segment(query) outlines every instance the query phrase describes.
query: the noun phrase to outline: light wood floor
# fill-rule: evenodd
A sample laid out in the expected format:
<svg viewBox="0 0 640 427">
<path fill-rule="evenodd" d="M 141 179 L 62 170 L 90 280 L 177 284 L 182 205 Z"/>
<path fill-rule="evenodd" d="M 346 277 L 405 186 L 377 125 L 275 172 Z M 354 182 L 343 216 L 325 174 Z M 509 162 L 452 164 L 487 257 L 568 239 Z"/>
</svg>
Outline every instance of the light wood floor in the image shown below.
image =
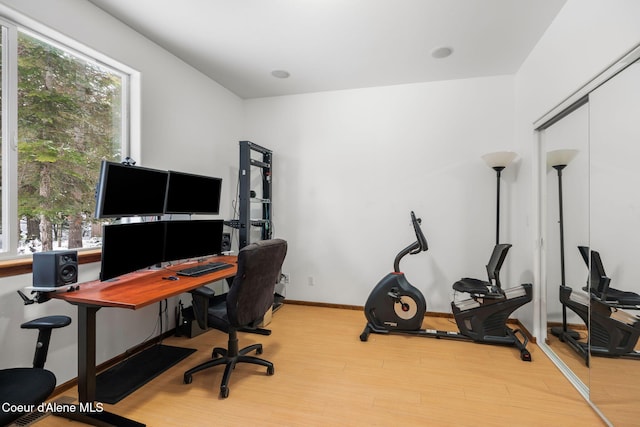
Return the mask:
<svg viewBox="0 0 640 427">
<path fill-rule="evenodd" d="M 576 352 L 566 343 L 560 341 L 558 337 L 554 336 L 551 332 L 551 328 L 547 331 L 548 343 L 549 346 L 558 356 L 576 375 L 587 387 L 589 383 L 589 369 L 583 357 Z M 578 333 L 580 337 L 578 341 L 586 343 L 588 332 L 586 327 L 571 327 L 570 329 Z"/>
<path fill-rule="evenodd" d="M 636 359 L 600 357 L 596 356 L 590 358 L 590 367 L 586 366 L 584 359 L 573 350 L 568 344 L 561 342 L 549 332 L 549 344 L 552 349 L 579 378 L 588 386 L 590 398 L 606 416 L 612 424 L 618 427 L 630 427 L 640 425 L 640 407 L 637 403 L 637 397 L 640 393 L 640 360 Z M 579 330 L 582 343 L 587 341 L 587 334 L 586 329 L 574 328 Z M 636 345 L 635 351 L 640 351 L 640 345 Z"/>
<path fill-rule="evenodd" d="M 152 426 L 379 426 L 604 426 L 603 422 L 539 349 L 530 343 L 533 362 L 522 362 L 515 348 L 420 337 L 371 335 L 368 342 L 358 340 L 365 323 L 363 311 L 285 304 L 274 316 L 269 328 L 273 331 L 270 337 L 240 333 L 240 346 L 258 342 L 265 344 L 263 357 L 275 363 L 275 375 L 267 377 L 265 368 L 249 365 L 238 365 L 231 378 L 229 399 L 219 399 L 219 391 L 222 369 L 216 368 L 195 374 L 190 385 L 182 383 L 183 371 L 209 358 L 213 346 L 226 346 L 226 334 L 213 330 L 193 339 L 175 337 L 165 340 L 164 344 L 195 348 L 197 352 L 115 405 L 105 405 L 106 409 Z M 426 318 L 424 327 L 455 331 L 456 327 L 450 319 Z M 48 416 L 38 426 L 67 426 L 70 421 Z M 62 395 L 77 396 L 74 388 Z"/>
</svg>

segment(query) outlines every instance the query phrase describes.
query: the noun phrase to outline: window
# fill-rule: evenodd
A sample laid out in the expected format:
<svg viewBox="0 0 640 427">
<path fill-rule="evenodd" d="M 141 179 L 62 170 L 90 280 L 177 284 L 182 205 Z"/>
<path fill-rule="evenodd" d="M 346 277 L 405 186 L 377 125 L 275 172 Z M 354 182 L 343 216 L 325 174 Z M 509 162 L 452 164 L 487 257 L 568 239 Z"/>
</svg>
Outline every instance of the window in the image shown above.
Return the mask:
<svg viewBox="0 0 640 427">
<path fill-rule="evenodd" d="M 26 29 L 4 23 L 2 34 L 2 85 L 0 93 L 2 97 L 2 159 L 1 163 L 2 219 L 0 234 L 1 251 L 5 254 L 16 255 L 61 248 L 74 249 L 99 246 L 101 241 L 101 223 L 94 221 L 95 193 L 101 160 L 119 161 L 126 155 L 128 124 L 127 106 L 129 74 L 93 58 L 88 54 Z"/>
</svg>

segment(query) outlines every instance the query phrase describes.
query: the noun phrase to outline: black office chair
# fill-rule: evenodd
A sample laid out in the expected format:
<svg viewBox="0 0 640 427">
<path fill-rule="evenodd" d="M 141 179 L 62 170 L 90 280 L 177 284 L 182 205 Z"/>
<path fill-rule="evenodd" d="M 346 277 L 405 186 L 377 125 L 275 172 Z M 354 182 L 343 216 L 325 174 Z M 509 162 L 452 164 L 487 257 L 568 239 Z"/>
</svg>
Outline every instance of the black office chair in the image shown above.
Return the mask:
<svg viewBox="0 0 640 427">
<path fill-rule="evenodd" d="M 32 368 L 12 368 L 0 370 L 0 401 L 3 405 L 0 406 L 0 425 L 4 426 L 32 411 L 23 412 L 17 411 L 15 407 L 7 406 L 3 404 L 17 405 L 37 405 L 45 401 L 52 393 L 56 385 L 56 378 L 54 374 L 44 368 L 49 346 L 52 329 L 66 326 L 71 323 L 71 318 L 64 316 L 47 316 L 21 324 L 22 329 L 38 329 L 39 333 Z"/>
<path fill-rule="evenodd" d="M 262 322 L 264 316 L 273 305 L 275 288 L 287 250 L 287 242 L 279 238 L 255 242 L 243 248 L 238 252 L 238 266 L 237 273 L 225 298 L 213 299 L 213 291 L 208 288 L 199 288 L 192 292 L 194 315 L 200 327 L 204 329 L 211 327 L 228 333 L 228 349 L 215 347 L 212 354 L 212 359 L 185 372 L 184 383 L 188 384 L 192 382 L 192 374 L 208 368 L 220 365 L 226 365 L 220 388 L 220 396 L 224 398 L 228 397 L 230 376 L 237 363 L 251 363 L 267 367 L 267 375 L 274 375 L 274 367 L 272 362 L 246 354 L 255 350 L 256 354 L 262 354 L 262 344 L 255 344 L 238 350 L 237 331 L 255 328 Z"/>
</svg>

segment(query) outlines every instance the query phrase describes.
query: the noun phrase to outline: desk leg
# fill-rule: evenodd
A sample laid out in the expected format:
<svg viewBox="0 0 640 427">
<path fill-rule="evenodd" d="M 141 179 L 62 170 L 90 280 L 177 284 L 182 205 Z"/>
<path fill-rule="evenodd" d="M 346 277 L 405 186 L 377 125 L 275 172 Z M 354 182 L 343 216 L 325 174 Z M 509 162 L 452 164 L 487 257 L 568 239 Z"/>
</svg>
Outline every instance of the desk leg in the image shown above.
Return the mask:
<svg viewBox="0 0 640 427">
<path fill-rule="evenodd" d="M 87 424 L 100 427 L 146 427 L 143 424 L 109 412 L 101 410 L 97 411 L 84 409 L 82 404 L 91 403 L 92 407 L 96 399 L 96 313 L 102 307 L 79 304 L 78 309 L 78 395 L 80 404 L 77 412 L 61 415 L 63 416 Z"/>
<path fill-rule="evenodd" d="M 83 305 L 78 305 L 78 391 L 79 401 L 83 403 L 91 402 L 95 402 L 96 396 L 96 314 L 100 307 Z"/>
</svg>

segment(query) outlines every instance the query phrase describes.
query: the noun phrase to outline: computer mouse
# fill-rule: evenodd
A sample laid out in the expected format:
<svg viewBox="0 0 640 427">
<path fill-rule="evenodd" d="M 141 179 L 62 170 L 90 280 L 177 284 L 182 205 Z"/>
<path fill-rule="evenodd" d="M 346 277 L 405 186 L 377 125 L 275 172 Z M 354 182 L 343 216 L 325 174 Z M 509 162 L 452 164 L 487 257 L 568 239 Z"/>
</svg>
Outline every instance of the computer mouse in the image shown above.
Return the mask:
<svg viewBox="0 0 640 427">
<path fill-rule="evenodd" d="M 170 276 L 166 277 L 163 277 L 164 280 L 169 280 L 173 281 L 178 280 L 180 279 L 176 276 Z"/>
</svg>

